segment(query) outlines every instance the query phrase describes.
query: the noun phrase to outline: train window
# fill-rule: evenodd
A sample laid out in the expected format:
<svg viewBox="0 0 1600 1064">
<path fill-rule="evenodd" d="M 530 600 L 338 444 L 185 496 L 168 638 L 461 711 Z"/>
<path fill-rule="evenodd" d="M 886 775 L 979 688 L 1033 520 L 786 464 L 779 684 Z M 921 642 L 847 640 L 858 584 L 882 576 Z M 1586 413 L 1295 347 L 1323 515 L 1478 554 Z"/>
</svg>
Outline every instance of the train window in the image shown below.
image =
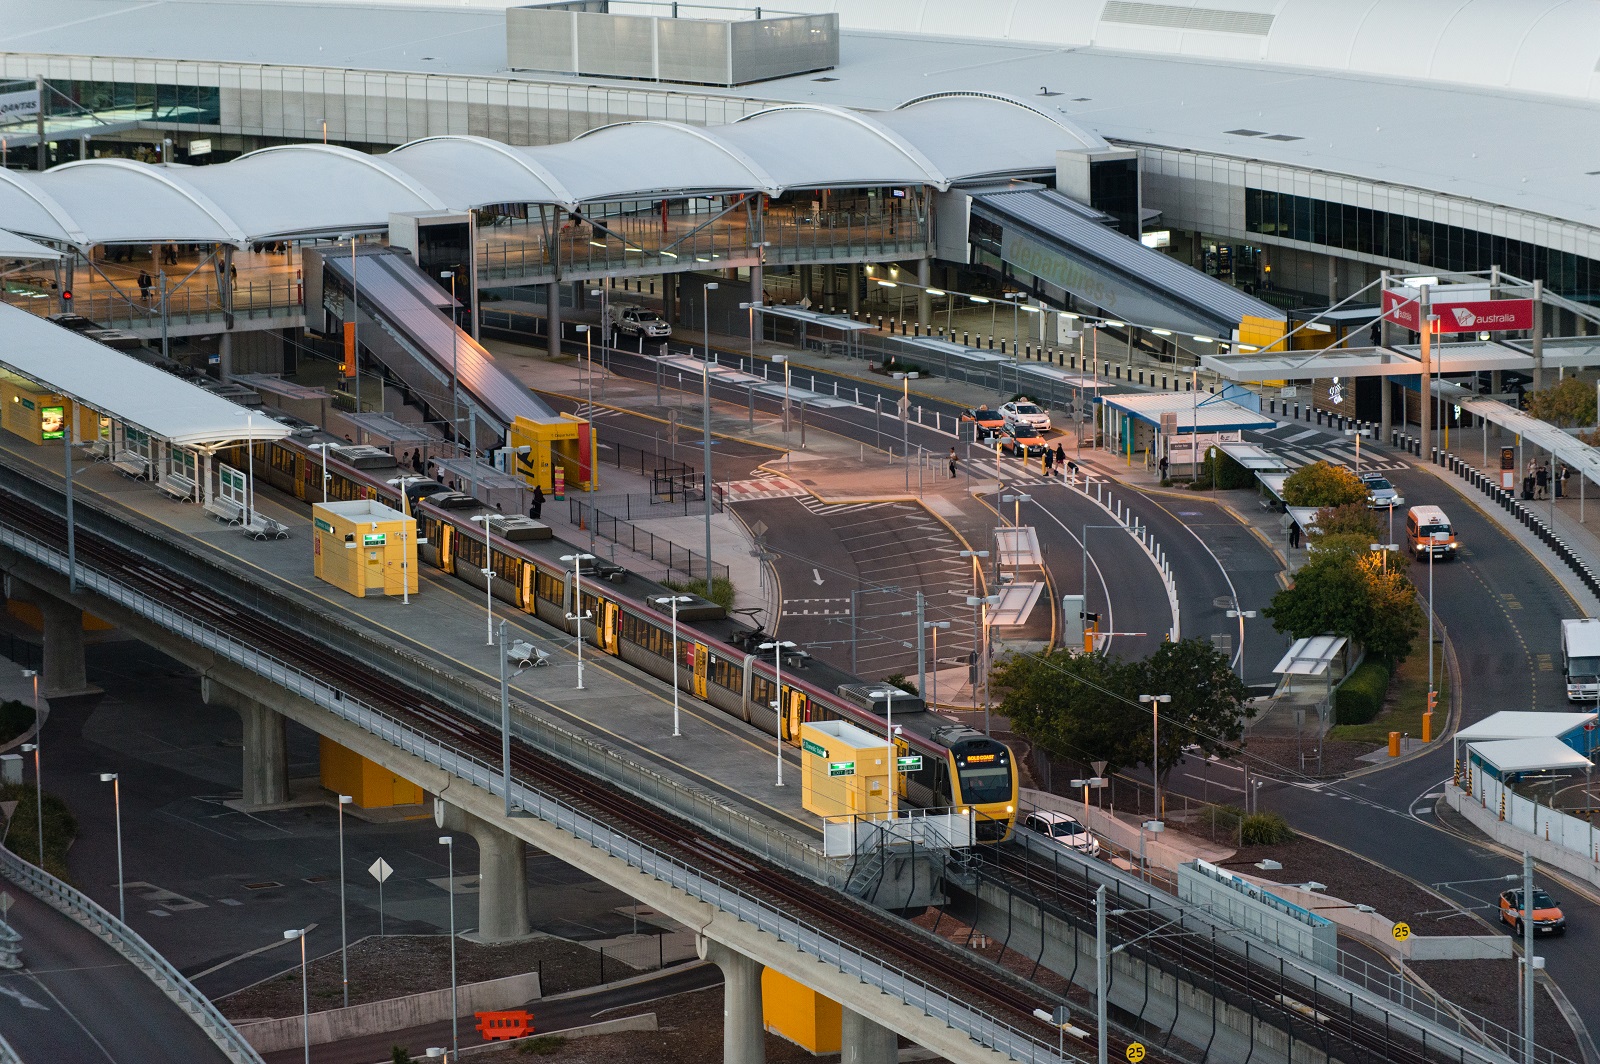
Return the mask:
<svg viewBox="0 0 1600 1064">
<path fill-rule="evenodd" d="M 493 554 L 495 575 L 497 579 L 508 581 L 515 585 L 520 583 L 520 577 L 521 559 L 504 551 L 497 551 Z"/>
<path fill-rule="evenodd" d="M 760 675 L 752 676 L 751 698 L 754 703 L 765 706 L 775 700 L 774 687 L 772 680 Z"/>
<path fill-rule="evenodd" d="M 483 569 L 484 559 L 484 545 L 481 539 L 473 539 L 463 534 L 457 541 L 456 548 L 456 559 L 459 564 L 465 564 L 479 569 Z"/>
<path fill-rule="evenodd" d="M 543 570 L 537 570 L 535 580 L 535 592 L 537 597 L 544 601 L 559 605 L 564 602 L 564 584 L 560 578 Z"/>
<path fill-rule="evenodd" d="M 742 691 L 742 664 L 712 655 L 709 673 L 709 680 L 718 686 L 731 691 L 737 692 Z"/>
<path fill-rule="evenodd" d="M 274 444 L 271 448 L 269 454 L 272 468 L 280 472 L 293 473 L 295 468 L 297 457 L 296 453 L 283 446 Z"/>
<path fill-rule="evenodd" d="M 625 613 L 621 621 L 621 638 L 666 660 L 671 660 L 672 644 L 670 633 L 645 620 Z"/>
</svg>

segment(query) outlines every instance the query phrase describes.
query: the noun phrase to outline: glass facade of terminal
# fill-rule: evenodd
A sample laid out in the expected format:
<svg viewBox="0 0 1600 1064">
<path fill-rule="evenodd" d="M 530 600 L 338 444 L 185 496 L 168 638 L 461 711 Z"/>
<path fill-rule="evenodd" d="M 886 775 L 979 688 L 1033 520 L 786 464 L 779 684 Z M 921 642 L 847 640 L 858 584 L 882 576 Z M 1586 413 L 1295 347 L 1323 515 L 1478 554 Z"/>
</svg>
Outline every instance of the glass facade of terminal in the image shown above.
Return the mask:
<svg viewBox="0 0 1600 1064">
<path fill-rule="evenodd" d="M 129 83 L 121 82 L 53 79 L 49 80 L 52 89 L 88 110 L 106 116 L 119 112 L 129 113 L 145 120 L 168 123 L 216 125 L 221 121 L 221 90 L 215 86 Z M 63 110 L 58 97 L 52 109 Z"/>
<path fill-rule="evenodd" d="M 1325 246 L 1366 255 L 1414 263 L 1434 269 L 1459 272 L 1482 271 L 1497 265 L 1517 278 L 1542 279 L 1554 293 L 1585 302 L 1600 302 L 1600 261 L 1480 231 L 1342 203 L 1255 188 L 1245 188 L 1245 223 L 1248 232 Z"/>
</svg>

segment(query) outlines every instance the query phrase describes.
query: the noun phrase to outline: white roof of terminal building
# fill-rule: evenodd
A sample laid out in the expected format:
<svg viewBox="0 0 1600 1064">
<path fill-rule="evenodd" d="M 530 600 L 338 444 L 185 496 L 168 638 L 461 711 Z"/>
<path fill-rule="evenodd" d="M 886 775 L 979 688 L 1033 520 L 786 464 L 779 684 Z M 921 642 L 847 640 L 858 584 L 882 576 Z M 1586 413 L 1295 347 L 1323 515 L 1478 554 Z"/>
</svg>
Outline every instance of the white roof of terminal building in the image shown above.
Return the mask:
<svg viewBox="0 0 1600 1064">
<path fill-rule="evenodd" d="M 207 449 L 246 439 L 271 440 L 287 437 L 291 430 L 262 413 L 253 414 L 247 409 L 109 347 L 22 310 L 0 304 L 0 367 L 105 415 L 141 429 L 155 437 L 180 446 Z"/>
<path fill-rule="evenodd" d="M 1134 392 L 1106 395 L 1101 400 L 1103 404 L 1157 427 L 1163 414 L 1176 414 L 1178 434 L 1186 434 L 1196 430 L 1209 432 L 1267 428 L 1275 427 L 1277 421 L 1229 400 L 1222 400 L 1203 392 Z"/>
<path fill-rule="evenodd" d="M 1532 711 L 1498 711 L 1482 720 L 1459 730 L 1453 737 L 1457 742 L 1545 737 L 1558 738 L 1596 719 L 1596 713 Z"/>
</svg>

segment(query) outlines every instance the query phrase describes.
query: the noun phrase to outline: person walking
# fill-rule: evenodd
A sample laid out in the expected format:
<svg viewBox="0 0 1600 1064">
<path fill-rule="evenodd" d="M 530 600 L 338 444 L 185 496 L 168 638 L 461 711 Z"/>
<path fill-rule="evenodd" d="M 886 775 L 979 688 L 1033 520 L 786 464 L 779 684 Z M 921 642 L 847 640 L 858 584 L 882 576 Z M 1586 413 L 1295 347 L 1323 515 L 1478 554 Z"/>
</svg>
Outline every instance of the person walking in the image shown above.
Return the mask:
<svg viewBox="0 0 1600 1064">
<path fill-rule="evenodd" d="M 152 282 L 150 277 L 147 272 L 141 270 L 136 281 L 140 291 L 141 302 L 148 303 L 150 290 L 152 286 Z"/>
<path fill-rule="evenodd" d="M 1298 549 L 1300 544 L 1301 532 L 1300 528 L 1297 522 L 1292 522 L 1289 531 L 1289 544 L 1292 549 Z"/>
<path fill-rule="evenodd" d="M 1164 481 L 1168 479 L 1169 461 L 1167 456 L 1163 454 L 1158 463 L 1160 479 Z"/>
<path fill-rule="evenodd" d="M 1067 467 L 1067 457 L 1065 449 L 1062 443 L 1059 440 L 1055 447 L 1055 464 L 1058 471 L 1059 472 Z"/>
<path fill-rule="evenodd" d="M 536 484 L 532 493 L 529 511 L 530 518 L 537 520 L 541 519 L 542 510 L 545 500 L 545 496 L 541 486 Z"/>
<path fill-rule="evenodd" d="M 1046 445 L 1042 458 L 1042 473 L 1047 478 L 1053 475 L 1054 451 Z"/>
<path fill-rule="evenodd" d="M 1535 479 L 1536 487 L 1536 498 L 1541 499 L 1548 498 L 1549 490 L 1549 469 L 1547 465 L 1541 464 L 1538 468 Z"/>
<path fill-rule="evenodd" d="M 958 456 L 955 448 L 951 447 L 948 457 L 949 476 L 953 479 L 957 477 Z"/>
</svg>

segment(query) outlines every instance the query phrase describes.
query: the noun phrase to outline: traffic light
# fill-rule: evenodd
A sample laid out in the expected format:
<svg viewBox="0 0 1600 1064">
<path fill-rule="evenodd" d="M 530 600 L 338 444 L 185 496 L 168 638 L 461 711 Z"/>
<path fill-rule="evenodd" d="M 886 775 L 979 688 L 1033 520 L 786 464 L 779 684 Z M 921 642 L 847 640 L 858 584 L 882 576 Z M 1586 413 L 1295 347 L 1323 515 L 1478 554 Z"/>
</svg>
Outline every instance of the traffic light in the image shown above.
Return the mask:
<svg viewBox="0 0 1600 1064">
<path fill-rule="evenodd" d="M 61 301 L 65 304 L 70 303 L 73 298 L 73 293 L 69 290 L 63 290 L 60 294 Z"/>
</svg>

